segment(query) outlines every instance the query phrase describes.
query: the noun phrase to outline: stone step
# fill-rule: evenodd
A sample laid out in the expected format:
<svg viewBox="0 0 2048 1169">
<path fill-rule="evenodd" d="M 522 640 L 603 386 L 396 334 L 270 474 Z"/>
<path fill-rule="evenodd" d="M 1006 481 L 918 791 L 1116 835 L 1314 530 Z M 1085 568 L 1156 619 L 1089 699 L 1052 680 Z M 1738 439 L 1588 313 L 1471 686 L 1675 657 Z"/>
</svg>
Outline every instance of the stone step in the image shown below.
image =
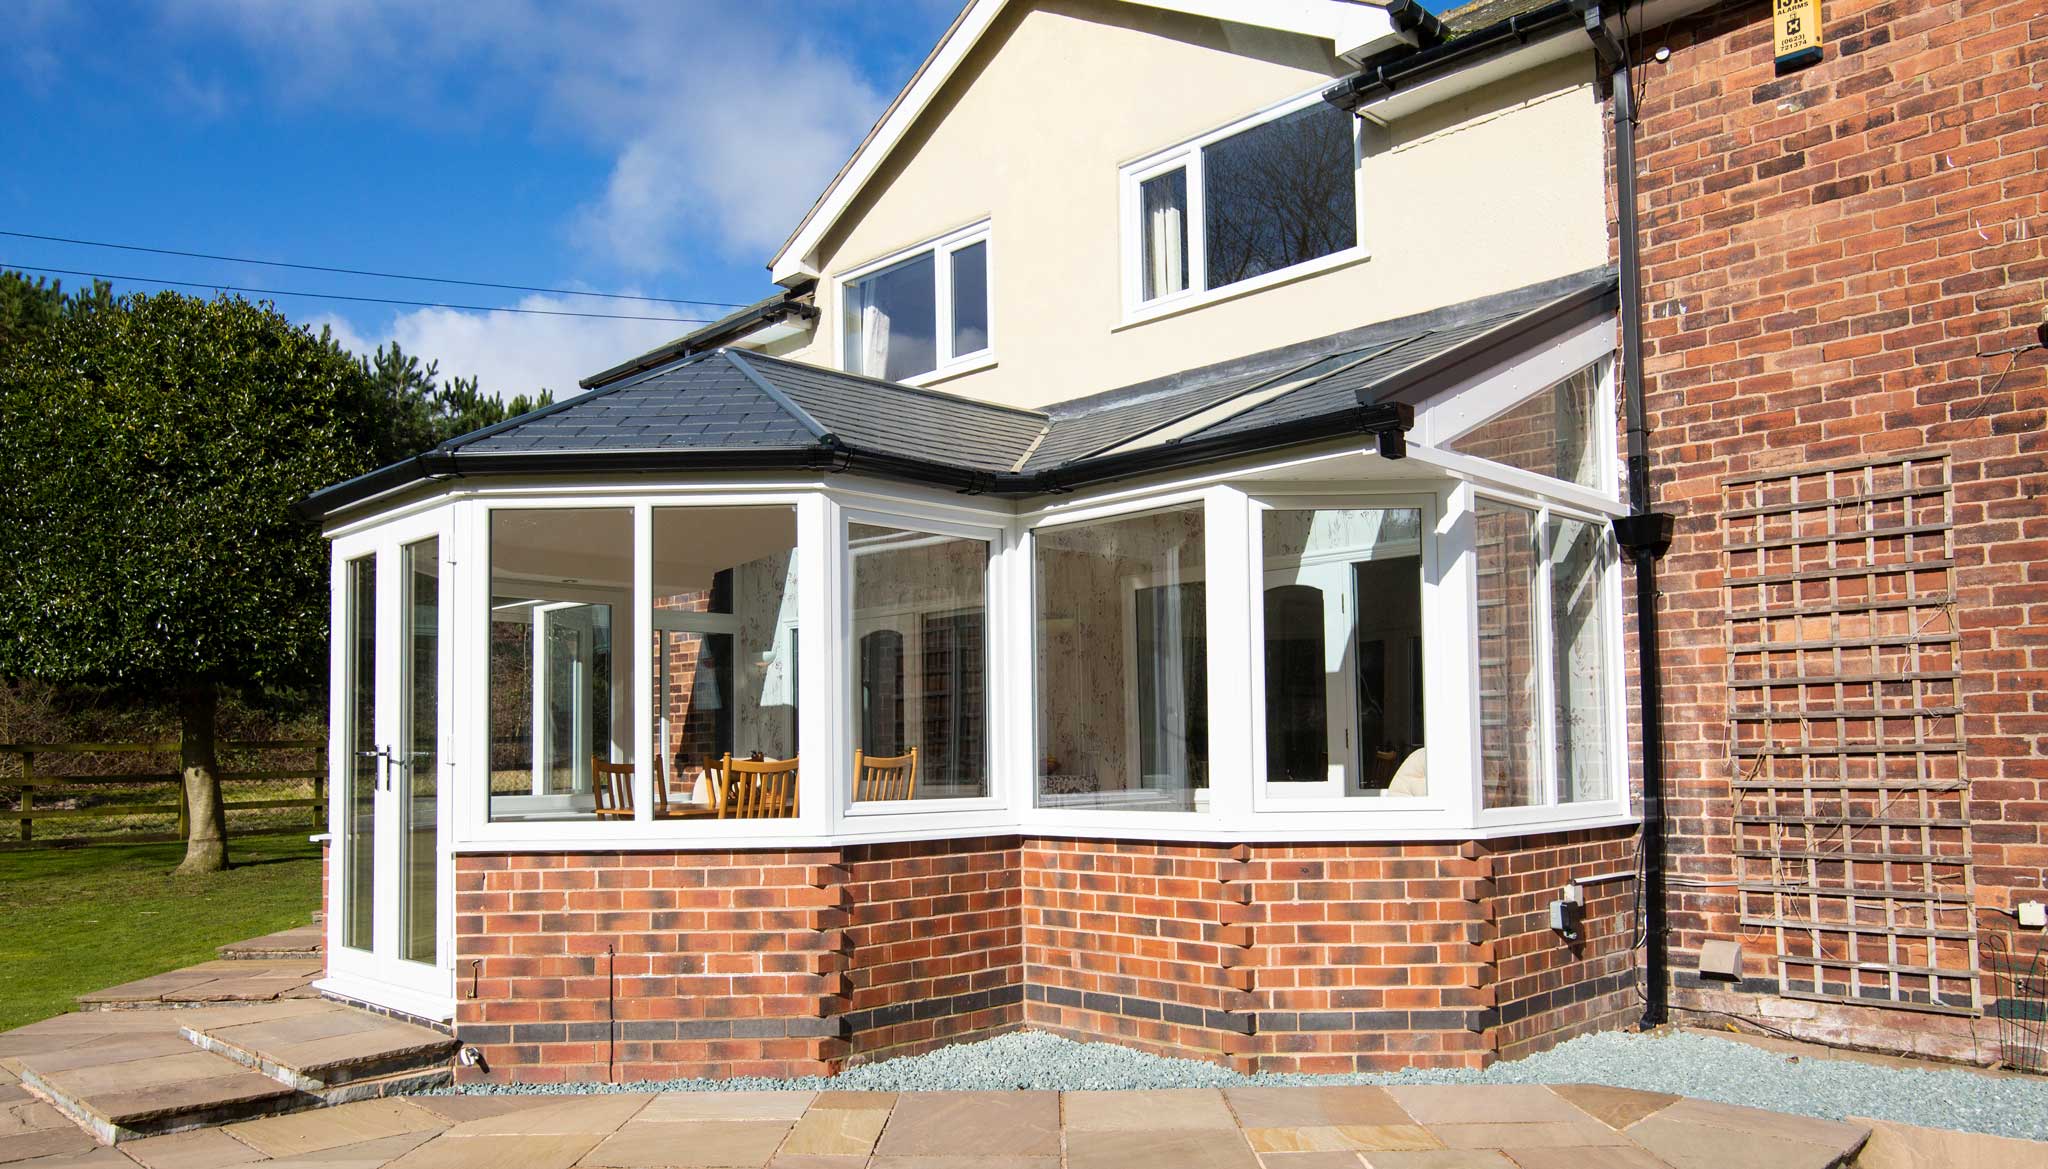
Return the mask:
<svg viewBox="0 0 2048 1169">
<path fill-rule="evenodd" d="M 314 1104 L 302 1093 L 226 1059 L 197 1050 L 169 1035 L 21 1058 L 18 1069 L 22 1085 L 80 1125 L 98 1142 L 105 1144 L 273 1115 Z"/>
<path fill-rule="evenodd" d="M 318 1094 L 361 1082 L 399 1077 L 446 1076 L 458 1042 L 444 1033 L 354 1008 L 323 1003 L 329 1009 L 245 1021 L 229 1019 L 202 1021 L 180 1028 L 180 1035 L 192 1045 L 300 1091 Z"/>
<path fill-rule="evenodd" d="M 318 960 L 324 953 L 325 928 L 315 924 L 285 930 L 217 947 L 218 958 L 225 960 Z"/>
<path fill-rule="evenodd" d="M 262 1003 L 288 999 L 317 999 L 318 993 L 310 985 L 324 974 L 324 959 L 317 957 L 311 959 L 213 960 L 195 966 L 143 978 L 77 997 L 76 1002 L 83 1011 L 190 1007 L 235 1003 Z"/>
</svg>

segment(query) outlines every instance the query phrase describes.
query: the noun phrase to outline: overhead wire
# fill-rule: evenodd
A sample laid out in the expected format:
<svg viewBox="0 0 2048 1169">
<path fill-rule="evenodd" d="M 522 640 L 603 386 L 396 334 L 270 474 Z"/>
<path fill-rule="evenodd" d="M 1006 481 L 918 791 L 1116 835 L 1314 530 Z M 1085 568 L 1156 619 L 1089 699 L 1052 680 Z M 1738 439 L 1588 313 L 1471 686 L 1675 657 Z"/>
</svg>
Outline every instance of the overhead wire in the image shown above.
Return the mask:
<svg viewBox="0 0 2048 1169">
<path fill-rule="evenodd" d="M 64 275 L 130 283 L 209 289 L 269 296 L 282 296 L 480 312 L 495 312 L 592 319 L 700 324 L 708 323 L 713 318 L 702 318 L 585 312 L 566 310 L 472 305 L 324 292 L 270 289 L 205 281 L 190 281 L 18 264 L 0 260 L 0 268 L 55 275 Z"/>
<path fill-rule="evenodd" d="M 388 279 L 557 295 L 724 308 L 744 308 L 746 304 L 693 298 L 673 298 L 611 292 L 548 287 L 371 270 L 246 257 L 6 230 L 0 230 L 0 236 L 30 240 L 129 251 L 176 257 Z"/>
</svg>

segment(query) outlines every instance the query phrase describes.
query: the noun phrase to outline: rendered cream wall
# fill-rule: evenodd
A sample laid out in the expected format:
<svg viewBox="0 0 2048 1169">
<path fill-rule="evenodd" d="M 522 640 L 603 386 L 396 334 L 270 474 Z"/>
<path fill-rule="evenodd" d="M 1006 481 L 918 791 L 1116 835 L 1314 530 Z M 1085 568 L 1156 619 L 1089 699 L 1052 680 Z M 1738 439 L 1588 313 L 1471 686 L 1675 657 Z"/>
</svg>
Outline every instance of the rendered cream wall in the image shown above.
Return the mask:
<svg viewBox="0 0 2048 1169">
<path fill-rule="evenodd" d="M 1327 82 L 1343 72 L 1324 42 L 1128 5 L 1066 1 L 1018 7 L 1003 17 L 820 249 L 822 319 L 814 336 L 790 357 L 837 366 L 839 312 L 834 275 L 965 224 L 992 217 L 992 314 L 998 365 L 933 384 L 939 389 L 1019 405 L 1036 406 L 1593 267 L 1607 262 L 1602 129 L 1589 55 L 1413 116 L 1390 132 L 1367 127 L 1363 226 L 1369 260 L 1173 316 L 1121 328 L 1118 167 Z"/>
</svg>

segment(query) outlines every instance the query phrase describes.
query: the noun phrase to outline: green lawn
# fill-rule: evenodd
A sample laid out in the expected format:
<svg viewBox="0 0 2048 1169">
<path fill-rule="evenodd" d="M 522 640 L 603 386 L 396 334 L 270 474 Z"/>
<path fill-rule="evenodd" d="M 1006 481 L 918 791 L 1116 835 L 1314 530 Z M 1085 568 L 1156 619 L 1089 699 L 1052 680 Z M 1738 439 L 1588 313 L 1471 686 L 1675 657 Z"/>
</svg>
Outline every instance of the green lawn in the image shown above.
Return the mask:
<svg viewBox="0 0 2048 1169">
<path fill-rule="evenodd" d="M 182 843 L 101 845 L 79 848 L 0 852 L 0 1031 L 73 1009 L 73 996 L 213 958 L 215 946 L 306 923 L 319 904 L 320 848 L 298 833 L 230 838 L 230 854 L 237 866 L 224 873 L 184 879 L 170 875 L 184 853 Z"/>
</svg>

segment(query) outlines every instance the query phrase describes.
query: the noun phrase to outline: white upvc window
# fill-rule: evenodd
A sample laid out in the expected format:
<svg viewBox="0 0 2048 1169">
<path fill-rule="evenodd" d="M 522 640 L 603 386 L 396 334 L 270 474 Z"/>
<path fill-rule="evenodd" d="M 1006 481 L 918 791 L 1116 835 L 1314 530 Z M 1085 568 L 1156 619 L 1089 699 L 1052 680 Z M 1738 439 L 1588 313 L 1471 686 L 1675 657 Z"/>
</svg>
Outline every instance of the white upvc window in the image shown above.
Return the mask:
<svg viewBox="0 0 2048 1169">
<path fill-rule="evenodd" d="M 1627 805 L 1625 729 L 1619 711 L 1622 671 L 1617 559 L 1608 517 L 1568 509 L 1537 499 L 1488 490 L 1476 494 L 1472 509 L 1473 571 L 1472 599 L 1478 659 L 1475 717 L 1482 824 L 1553 819 L 1593 807 Z"/>
<path fill-rule="evenodd" d="M 991 323 L 990 224 L 984 221 L 856 268 L 839 277 L 841 357 L 845 371 L 891 381 L 914 383 L 985 367 L 995 361 Z"/>
<path fill-rule="evenodd" d="M 1319 91 L 1304 94 L 1121 168 L 1122 254 L 1125 316 L 1134 320 L 1261 288 L 1363 257 L 1357 119 L 1322 100 Z"/>
</svg>

